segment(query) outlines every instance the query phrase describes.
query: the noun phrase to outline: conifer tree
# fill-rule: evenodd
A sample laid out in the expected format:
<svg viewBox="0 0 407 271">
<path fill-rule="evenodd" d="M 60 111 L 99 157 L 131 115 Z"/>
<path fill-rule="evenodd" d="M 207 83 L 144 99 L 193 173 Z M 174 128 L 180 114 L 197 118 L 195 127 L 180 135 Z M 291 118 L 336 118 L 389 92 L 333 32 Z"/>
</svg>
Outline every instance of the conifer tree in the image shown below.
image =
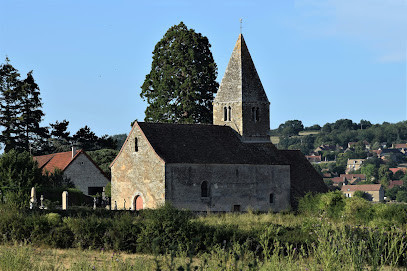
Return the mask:
<svg viewBox="0 0 407 271">
<path fill-rule="evenodd" d="M 32 70 L 27 74 L 27 78 L 21 81 L 18 71 L 9 63 L 9 59 L 6 57 L 6 63 L 0 66 L 0 124 L 3 128 L 0 138 L 0 142 L 5 145 L 5 153 L 13 149 L 20 151 L 26 151 L 39 153 L 47 147 L 46 140 L 48 137 L 48 132 L 46 128 L 39 126 L 44 114 L 42 110 L 42 106 L 39 89 L 32 75 Z"/>
<path fill-rule="evenodd" d="M 201 123 L 212 123 L 212 103 L 214 94 L 217 90 L 219 84 L 216 82 L 217 72 L 217 68 L 210 50 L 211 46 L 207 38 L 196 32 L 192 29 L 188 29 L 182 21 L 181 23 L 170 28 L 161 40 L 157 43 L 153 52 L 153 60 L 150 73 L 146 75 L 140 96 L 149 103 L 145 113 L 145 121 L 160 122 Z"/>
<path fill-rule="evenodd" d="M 39 126 L 44 114 L 42 110 L 42 106 L 39 88 L 32 75 L 32 70 L 27 74 L 27 78 L 21 82 L 21 93 L 19 101 L 20 115 L 18 124 L 19 128 L 18 130 L 19 136 L 19 147 L 27 151 L 33 150 L 34 153 L 39 153 L 46 148 L 47 138 L 49 137 L 47 128 Z"/>
<path fill-rule="evenodd" d="M 21 95 L 21 82 L 19 79 L 20 75 L 16 69 L 9 63 L 9 59 L 6 57 L 6 63 L 0 66 L 0 126 L 2 126 L 3 130 L 0 137 L 0 142 L 4 144 L 4 148 L 5 152 L 17 147 L 18 143 L 18 125 L 19 112 L 18 101 Z"/>
</svg>

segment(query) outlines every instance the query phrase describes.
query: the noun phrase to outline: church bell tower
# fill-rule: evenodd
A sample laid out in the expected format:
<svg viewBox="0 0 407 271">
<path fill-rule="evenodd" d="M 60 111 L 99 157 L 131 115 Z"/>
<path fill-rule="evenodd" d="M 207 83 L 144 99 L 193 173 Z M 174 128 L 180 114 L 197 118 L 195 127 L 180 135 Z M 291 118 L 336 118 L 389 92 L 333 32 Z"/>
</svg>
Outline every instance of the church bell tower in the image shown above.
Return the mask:
<svg viewBox="0 0 407 271">
<path fill-rule="evenodd" d="M 240 34 L 233 51 L 223 78 L 213 103 L 213 125 L 228 125 L 241 135 L 242 142 L 270 142 L 269 133 L 270 127 L 269 102 L 249 52 L 242 34 Z"/>
</svg>

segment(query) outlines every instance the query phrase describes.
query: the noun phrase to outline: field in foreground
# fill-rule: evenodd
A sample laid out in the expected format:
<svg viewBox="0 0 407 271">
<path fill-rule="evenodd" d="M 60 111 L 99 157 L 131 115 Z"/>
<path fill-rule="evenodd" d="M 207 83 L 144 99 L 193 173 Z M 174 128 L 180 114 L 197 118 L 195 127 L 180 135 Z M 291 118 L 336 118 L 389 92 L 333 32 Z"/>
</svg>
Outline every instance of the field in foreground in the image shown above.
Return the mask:
<svg viewBox="0 0 407 271">
<path fill-rule="evenodd" d="M 141 213 L 84 209 L 61 211 L 56 210 L 38 211 L 18 209 L 0 203 L 0 270 L 184 270 L 407 270 L 407 206 L 394 204 L 373 204 L 361 198 L 344 198 L 341 193 L 332 192 L 323 195 L 307 196 L 300 201 L 300 207 L 297 212 L 257 214 L 253 212 L 221 214 L 209 214 L 198 216 L 187 211 L 180 211 L 169 205 L 164 206 L 156 210 L 145 210 Z"/>
<path fill-rule="evenodd" d="M 179 271 L 184 270 L 279 270 L 283 271 L 286 270 L 407 270 L 403 267 L 387 266 L 356 266 L 350 262 L 355 259 L 349 259 L 349 264 L 345 265 L 338 265 L 331 260 L 325 263 L 321 263 L 315 258 L 306 257 L 293 250 L 286 256 L 271 254 L 270 258 L 265 261 L 259 261 L 250 253 L 242 251 L 227 252 L 224 250 L 220 250 L 207 254 L 203 254 L 198 257 L 188 257 L 182 253 L 173 254 L 169 253 L 162 255 L 153 255 L 122 253 L 100 250 L 62 249 L 40 248 L 25 244 L 15 245 L 0 245 L 0 270 L 4 271 L 13 270 L 23 271 L 68 270 L 81 270 L 85 271 L 90 270 L 117 271 L 126 270 L 175 270 Z"/>
</svg>

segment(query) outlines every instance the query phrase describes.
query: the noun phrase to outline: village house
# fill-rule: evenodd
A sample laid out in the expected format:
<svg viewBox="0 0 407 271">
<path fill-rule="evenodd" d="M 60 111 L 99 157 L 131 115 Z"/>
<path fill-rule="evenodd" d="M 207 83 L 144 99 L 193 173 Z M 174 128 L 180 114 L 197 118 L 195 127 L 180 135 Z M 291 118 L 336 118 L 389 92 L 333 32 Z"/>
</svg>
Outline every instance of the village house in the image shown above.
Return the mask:
<svg viewBox="0 0 407 271">
<path fill-rule="evenodd" d="M 307 160 L 311 163 L 317 163 L 321 162 L 321 155 L 307 155 L 305 156 Z"/>
<path fill-rule="evenodd" d="M 51 173 L 58 169 L 62 171 L 65 178 L 67 178 L 72 184 L 86 195 L 96 195 L 97 193 L 102 194 L 103 188 L 108 184 L 109 180 L 105 174 L 86 153 L 84 150 L 77 150 L 73 146 L 72 151 L 56 153 L 39 156 L 35 156 L 32 158 L 38 162 L 38 166 L 42 169 L 45 175 L 47 171 Z"/>
<path fill-rule="evenodd" d="M 348 159 L 347 164 L 347 165 L 345 173 L 348 173 L 354 171 L 359 170 L 361 166 L 365 160 L 366 159 Z"/>
<path fill-rule="evenodd" d="M 398 150 L 407 149 L 407 143 L 402 143 L 400 144 L 392 144 L 392 148 L 395 149 L 400 149 Z"/>
<path fill-rule="evenodd" d="M 407 172 L 407 168 L 405 167 L 399 167 L 395 168 L 389 168 L 390 171 L 394 174 L 399 171 L 402 171 L 405 175 Z"/>
<path fill-rule="evenodd" d="M 348 197 L 352 197 L 355 192 L 357 191 L 361 191 L 366 193 L 370 195 L 370 200 L 376 202 L 380 202 L 384 200 L 384 190 L 381 184 L 366 184 L 362 185 L 343 185 L 341 189 L 341 190 L 347 198 Z"/>
<path fill-rule="evenodd" d="M 363 174 L 340 174 L 340 178 L 341 177 L 346 179 L 348 183 L 352 184 L 356 184 L 360 182 L 366 181 L 366 176 Z"/>
<path fill-rule="evenodd" d="M 404 182 L 403 180 L 390 180 L 390 182 L 388 188 L 391 189 L 396 186 L 400 187 L 403 186 Z"/>
<path fill-rule="evenodd" d="M 169 201 L 176 207 L 196 211 L 208 211 L 221 212 L 254 210 L 263 211 L 284 211 L 295 205 L 298 198 L 309 192 L 326 192 L 327 188 L 321 177 L 300 151 L 290 150 L 279 150 L 271 143 L 269 134 L 270 126 L 269 102 L 243 37 L 239 36 L 213 104 L 213 125 L 195 124 L 178 124 L 135 122 L 121 150 L 111 165 L 112 177 L 112 205 L 120 209 L 140 210 L 146 208 L 156 208 Z"/>
</svg>

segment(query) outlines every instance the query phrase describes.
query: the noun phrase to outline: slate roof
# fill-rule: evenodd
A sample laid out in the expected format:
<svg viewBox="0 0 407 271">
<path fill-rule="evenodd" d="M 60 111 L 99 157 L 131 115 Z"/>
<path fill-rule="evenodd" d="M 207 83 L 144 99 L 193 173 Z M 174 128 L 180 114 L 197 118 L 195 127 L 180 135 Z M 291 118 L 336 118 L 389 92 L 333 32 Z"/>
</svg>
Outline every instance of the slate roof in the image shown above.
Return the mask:
<svg viewBox="0 0 407 271">
<path fill-rule="evenodd" d="M 261 164 L 266 165 L 271 164 L 276 165 L 287 164 L 281 157 L 280 153 L 272 143 L 243 143 L 236 132 L 231 128 L 227 126 L 208 125 L 200 124 L 177 124 L 136 122 L 139 126 L 154 150 L 166 163 L 181 163 L 204 164 Z"/>
<path fill-rule="evenodd" d="M 215 98 L 215 102 L 232 102 L 236 101 L 249 102 L 262 102 L 269 103 L 268 99 L 248 49 L 242 34 L 240 34 L 236 43 L 218 91 Z"/>
<path fill-rule="evenodd" d="M 297 150 L 278 150 L 280 157 L 285 163 L 290 165 L 291 192 L 291 197 L 290 199 L 292 208 L 296 208 L 298 203 L 298 199 L 304 196 L 307 192 L 322 193 L 328 192 L 328 188 L 324 182 L 322 177 L 305 157 L 301 151 Z"/>
</svg>

